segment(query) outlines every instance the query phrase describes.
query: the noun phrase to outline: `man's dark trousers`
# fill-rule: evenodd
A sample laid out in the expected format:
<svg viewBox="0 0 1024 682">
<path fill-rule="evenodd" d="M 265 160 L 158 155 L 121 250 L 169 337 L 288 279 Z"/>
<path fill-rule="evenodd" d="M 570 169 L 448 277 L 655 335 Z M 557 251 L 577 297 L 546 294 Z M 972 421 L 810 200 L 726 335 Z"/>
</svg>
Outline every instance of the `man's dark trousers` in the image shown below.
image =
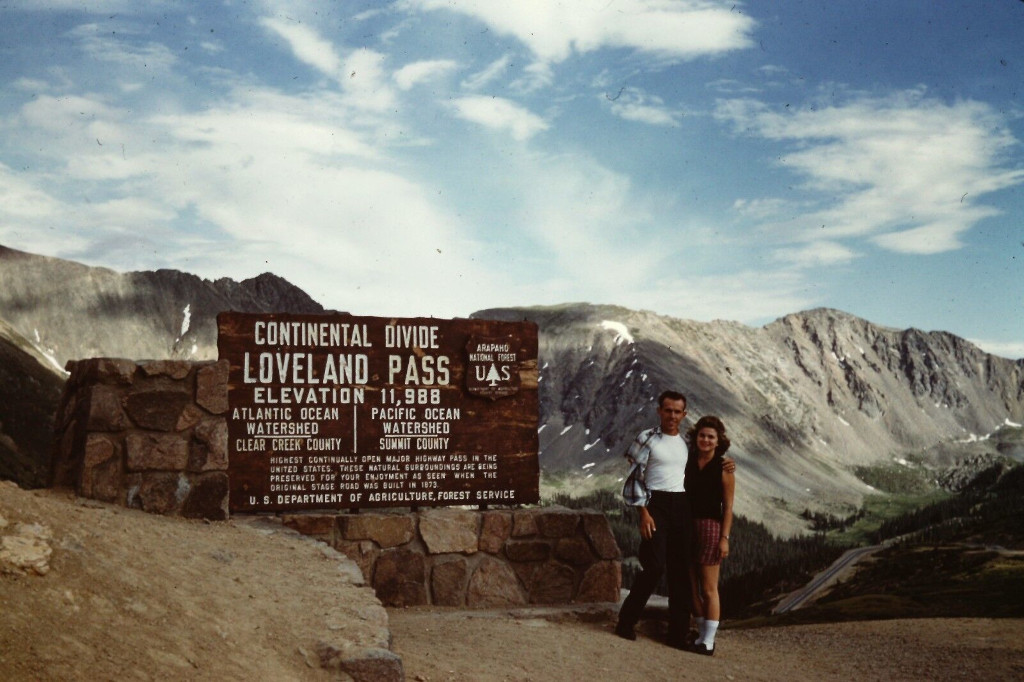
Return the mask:
<svg viewBox="0 0 1024 682">
<path fill-rule="evenodd" d="M 647 508 L 653 519 L 656 529 L 650 539 L 642 539 L 639 549 L 639 560 L 642 568 L 620 610 L 618 618 L 618 627 L 629 629 L 635 627 L 649 598 L 657 587 L 666 569 L 669 597 L 669 639 L 682 638 L 688 629 L 691 595 L 689 587 L 689 562 L 691 554 L 692 525 L 690 508 L 684 492 L 653 491 Z"/>
</svg>

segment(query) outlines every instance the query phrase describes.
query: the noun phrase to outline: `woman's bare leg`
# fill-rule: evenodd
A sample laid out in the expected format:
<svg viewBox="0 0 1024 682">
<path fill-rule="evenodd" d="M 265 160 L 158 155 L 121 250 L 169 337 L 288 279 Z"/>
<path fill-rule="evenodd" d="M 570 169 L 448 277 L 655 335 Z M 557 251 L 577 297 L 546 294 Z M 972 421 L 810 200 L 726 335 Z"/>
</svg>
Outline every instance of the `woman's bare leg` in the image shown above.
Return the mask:
<svg viewBox="0 0 1024 682">
<path fill-rule="evenodd" d="M 718 585 L 720 570 L 720 565 L 715 565 L 709 566 L 703 565 L 699 566 L 700 574 L 699 578 L 700 590 L 700 596 L 703 603 L 703 608 L 702 615 L 708 620 L 719 621 L 721 612 Z"/>
</svg>

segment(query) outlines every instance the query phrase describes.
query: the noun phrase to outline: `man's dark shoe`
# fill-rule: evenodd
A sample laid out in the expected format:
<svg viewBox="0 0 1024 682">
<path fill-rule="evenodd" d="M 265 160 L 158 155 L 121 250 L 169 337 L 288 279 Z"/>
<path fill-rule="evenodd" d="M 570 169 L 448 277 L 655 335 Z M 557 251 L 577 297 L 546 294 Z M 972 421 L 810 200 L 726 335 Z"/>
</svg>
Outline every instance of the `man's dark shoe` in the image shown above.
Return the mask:
<svg viewBox="0 0 1024 682">
<path fill-rule="evenodd" d="M 670 630 L 666 639 L 667 644 L 675 648 L 689 651 L 692 650 L 694 644 L 699 636 L 699 632 L 695 629 L 690 629 L 684 634 L 680 634 L 678 630 Z"/>
<path fill-rule="evenodd" d="M 667 645 L 677 649 L 687 651 L 691 650 L 692 642 L 688 642 L 684 637 L 676 635 L 667 637 L 665 641 Z"/>
<path fill-rule="evenodd" d="M 634 628 L 619 622 L 616 626 L 614 631 L 617 636 L 632 641 L 636 641 L 636 634 Z"/>
</svg>

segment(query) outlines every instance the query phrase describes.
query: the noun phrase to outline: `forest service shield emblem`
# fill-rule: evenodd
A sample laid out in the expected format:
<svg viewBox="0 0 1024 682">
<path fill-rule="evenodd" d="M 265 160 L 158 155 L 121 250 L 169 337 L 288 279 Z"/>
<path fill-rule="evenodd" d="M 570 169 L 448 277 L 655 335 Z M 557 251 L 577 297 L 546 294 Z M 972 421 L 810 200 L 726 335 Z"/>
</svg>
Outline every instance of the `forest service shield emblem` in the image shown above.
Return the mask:
<svg viewBox="0 0 1024 682">
<path fill-rule="evenodd" d="M 518 350 L 520 345 L 519 340 L 513 337 L 486 337 L 472 336 L 466 346 L 468 357 L 466 376 L 467 391 L 471 394 L 492 399 L 492 400 L 513 395 L 518 392 L 520 385 Z"/>
</svg>

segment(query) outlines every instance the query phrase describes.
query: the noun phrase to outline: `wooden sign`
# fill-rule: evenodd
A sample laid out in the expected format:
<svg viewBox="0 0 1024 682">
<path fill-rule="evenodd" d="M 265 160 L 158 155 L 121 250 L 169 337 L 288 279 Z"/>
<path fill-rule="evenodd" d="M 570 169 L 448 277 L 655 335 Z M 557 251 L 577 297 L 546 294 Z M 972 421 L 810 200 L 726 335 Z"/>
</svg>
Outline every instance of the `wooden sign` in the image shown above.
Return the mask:
<svg viewBox="0 0 1024 682">
<path fill-rule="evenodd" d="M 230 362 L 228 401 L 230 511 L 239 512 L 353 508 L 536 503 L 539 499 L 537 357 L 536 324 L 463 319 L 353 317 L 349 316 L 229 313 L 218 314 L 220 358 Z"/>
</svg>

